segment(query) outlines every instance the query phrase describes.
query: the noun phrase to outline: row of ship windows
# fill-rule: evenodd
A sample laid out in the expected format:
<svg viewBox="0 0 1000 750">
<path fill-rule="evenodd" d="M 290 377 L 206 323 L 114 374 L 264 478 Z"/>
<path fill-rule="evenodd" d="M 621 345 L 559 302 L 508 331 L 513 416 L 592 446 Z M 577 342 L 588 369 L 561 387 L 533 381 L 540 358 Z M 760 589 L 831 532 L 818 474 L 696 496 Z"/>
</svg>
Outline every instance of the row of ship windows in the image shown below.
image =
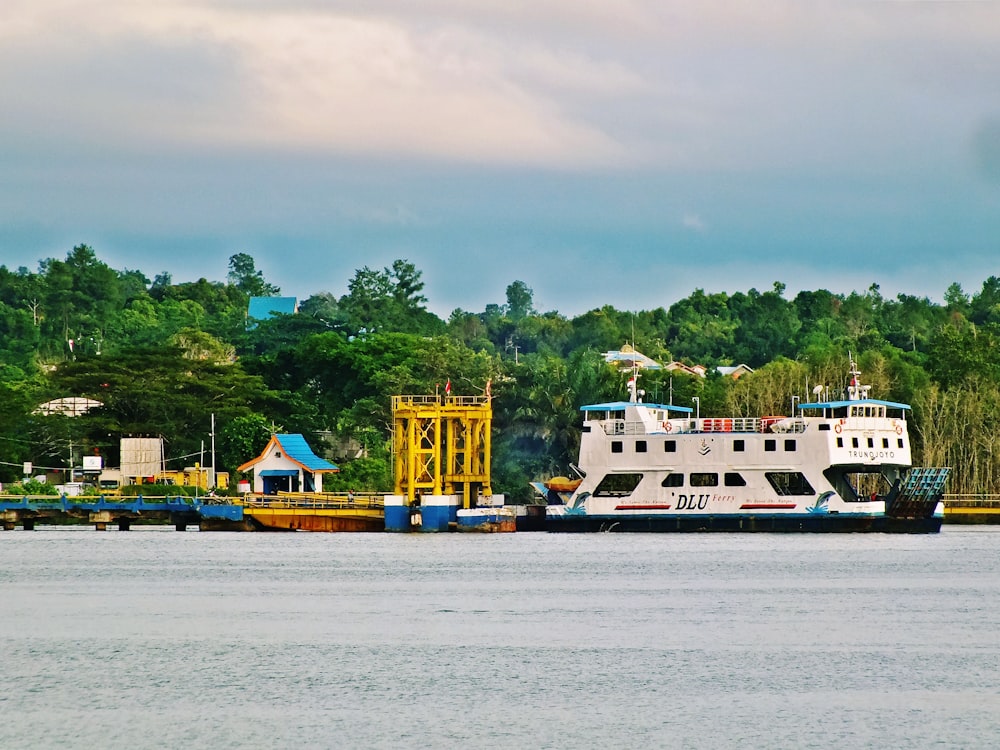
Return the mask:
<svg viewBox="0 0 1000 750">
<path fill-rule="evenodd" d="M 778 495 L 814 495 L 815 491 L 801 472 L 765 472 L 766 479 Z M 597 486 L 594 492 L 594 496 L 620 497 L 631 495 L 644 475 L 638 472 L 607 474 Z M 692 472 L 687 477 L 687 487 L 715 487 L 720 485 L 720 475 L 714 472 Z M 722 485 L 729 487 L 741 487 L 747 484 L 743 476 L 738 472 L 724 472 L 722 476 Z M 685 487 L 685 473 L 672 473 L 663 479 L 661 486 L 668 488 Z"/>
<path fill-rule="evenodd" d="M 786 452 L 795 452 L 797 448 L 797 441 L 793 439 L 784 439 L 782 449 Z M 732 442 L 732 450 L 737 453 L 746 451 L 745 440 L 735 438 Z M 776 452 L 778 443 L 777 439 L 765 439 L 764 444 L 764 452 Z M 634 451 L 638 453 L 648 453 L 648 442 L 644 440 L 635 440 Z M 624 453 L 624 441 L 614 440 L 610 444 L 611 453 Z M 676 453 L 677 447 L 675 440 L 664 440 L 664 451 L 668 453 Z M 851 448 L 861 448 L 860 439 L 856 437 L 851 437 Z M 887 450 L 890 446 L 889 438 L 883 437 L 881 441 L 881 447 Z M 836 437 L 836 444 L 839 449 L 845 447 L 844 437 Z M 875 441 L 873 437 L 866 438 L 867 448 L 875 448 Z M 904 445 L 904 438 L 897 438 L 898 448 L 902 449 Z"/>
</svg>

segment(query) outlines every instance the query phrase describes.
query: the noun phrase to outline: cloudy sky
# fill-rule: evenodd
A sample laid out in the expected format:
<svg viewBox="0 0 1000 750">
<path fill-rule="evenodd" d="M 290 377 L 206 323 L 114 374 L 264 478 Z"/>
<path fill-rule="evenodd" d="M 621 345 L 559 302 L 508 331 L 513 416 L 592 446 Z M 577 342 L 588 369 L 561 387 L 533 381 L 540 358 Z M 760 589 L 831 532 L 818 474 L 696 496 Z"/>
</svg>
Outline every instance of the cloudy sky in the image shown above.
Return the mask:
<svg viewBox="0 0 1000 750">
<path fill-rule="evenodd" d="M 600 0 L 5 0 L 0 8 L 0 265 L 29 268 L 87 242 L 114 268 L 170 273 L 176 281 L 225 278 L 229 255 L 246 251 L 282 293 L 303 298 L 322 290 L 342 295 L 355 269 L 407 258 L 422 269 L 431 309 L 445 317 L 454 307 L 480 311 L 517 278 L 534 288 L 536 307 L 573 315 L 604 304 L 631 310 L 667 306 L 696 289 L 733 292 L 785 283 L 789 291 L 823 288 L 844 293 L 878 283 L 887 297 L 903 291 L 939 299 L 953 280 L 972 293 L 988 275 L 1000 275 L 1000 2 L 868 2 Z"/>
</svg>

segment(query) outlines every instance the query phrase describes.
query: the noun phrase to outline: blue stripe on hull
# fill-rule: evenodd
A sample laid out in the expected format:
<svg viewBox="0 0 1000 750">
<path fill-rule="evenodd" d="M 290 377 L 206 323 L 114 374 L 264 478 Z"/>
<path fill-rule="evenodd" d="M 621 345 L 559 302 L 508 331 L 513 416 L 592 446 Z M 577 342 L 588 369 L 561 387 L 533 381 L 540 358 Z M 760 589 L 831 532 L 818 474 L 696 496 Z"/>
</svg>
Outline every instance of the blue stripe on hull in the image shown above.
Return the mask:
<svg viewBox="0 0 1000 750">
<path fill-rule="evenodd" d="M 597 516 L 573 515 L 546 519 L 546 529 L 551 532 L 787 532 L 795 533 L 862 532 L 893 533 L 935 533 L 941 531 L 942 517 L 908 519 L 850 514 L 805 514 L 703 515 L 660 515 Z"/>
</svg>

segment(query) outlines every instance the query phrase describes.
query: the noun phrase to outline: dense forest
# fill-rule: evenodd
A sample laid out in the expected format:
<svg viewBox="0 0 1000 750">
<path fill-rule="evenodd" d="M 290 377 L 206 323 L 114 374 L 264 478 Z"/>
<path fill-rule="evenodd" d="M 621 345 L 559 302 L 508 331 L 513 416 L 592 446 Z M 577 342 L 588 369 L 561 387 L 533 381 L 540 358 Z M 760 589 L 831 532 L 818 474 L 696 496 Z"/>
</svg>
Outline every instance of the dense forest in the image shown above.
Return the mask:
<svg viewBox="0 0 1000 750">
<path fill-rule="evenodd" d="M 5 484 L 21 479 L 23 461 L 40 468 L 64 469 L 97 452 L 116 467 L 121 436 L 161 435 L 166 441 L 169 468 L 180 469 L 204 456 L 204 444 L 213 436 L 219 470 L 231 470 L 260 452 L 272 430 L 303 433 L 313 446 L 342 465 L 334 487 L 390 490 L 390 394 L 431 393 L 450 381 L 453 393 L 475 395 L 492 383 L 494 411 L 494 487 L 518 502 L 531 502 L 527 480 L 565 473 L 576 452 L 580 404 L 625 397 L 625 379 L 602 355 L 627 343 L 660 362 L 678 361 L 708 368 L 706 378 L 665 371 L 643 373 L 646 400 L 690 405 L 697 396 L 702 415 L 788 414 L 794 399 L 809 400 L 813 385 L 844 387 L 850 351 L 877 397 L 911 404 L 916 464 L 952 467 L 951 493 L 1000 493 L 1000 386 L 1000 278 L 990 277 L 971 295 L 955 283 L 946 289 L 943 305 L 911 295 L 883 298 L 876 283 L 863 292 L 804 291 L 787 300 L 782 282 L 769 290 L 710 294 L 699 289 L 663 309 L 625 312 L 606 305 L 573 318 L 534 309 L 533 292 L 523 281 L 511 280 L 504 300 L 487 303 L 482 311 L 454 310 L 446 321 L 427 310 L 421 271 L 403 259 L 383 269 L 359 268 L 340 297 L 322 291 L 300 302 L 298 313 L 258 321 L 247 317 L 249 298 L 279 295 L 246 253 L 231 256 L 227 280 L 174 283 L 170 274 L 112 269 L 84 244 L 60 259 L 41 260 L 37 270 L 0 268 L 0 480 Z M 71 396 L 91 398 L 103 405 L 77 417 L 39 414 L 40 403 Z M 737 380 L 717 374 L 715 366 L 745 363 L 756 371 Z"/>
</svg>

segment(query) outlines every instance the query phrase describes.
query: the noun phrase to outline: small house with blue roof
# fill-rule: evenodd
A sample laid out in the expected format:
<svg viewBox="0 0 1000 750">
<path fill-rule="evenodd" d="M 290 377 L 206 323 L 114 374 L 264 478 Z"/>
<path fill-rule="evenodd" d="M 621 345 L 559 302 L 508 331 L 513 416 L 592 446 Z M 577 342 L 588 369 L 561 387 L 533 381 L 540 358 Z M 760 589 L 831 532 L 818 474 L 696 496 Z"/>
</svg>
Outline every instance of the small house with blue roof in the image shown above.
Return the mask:
<svg viewBox="0 0 1000 750">
<path fill-rule="evenodd" d="M 292 315 L 297 313 L 298 305 L 296 297 L 275 297 L 250 297 L 248 304 L 247 317 L 247 329 L 255 328 L 257 322 L 271 319 L 278 315 Z"/>
<path fill-rule="evenodd" d="M 261 494 L 274 495 L 280 492 L 322 492 L 322 474 L 339 472 L 339 467 L 332 463 L 315 455 L 302 434 L 273 434 L 263 452 L 256 458 L 243 464 L 237 469 L 241 472 L 253 471 L 253 492 Z"/>
</svg>

